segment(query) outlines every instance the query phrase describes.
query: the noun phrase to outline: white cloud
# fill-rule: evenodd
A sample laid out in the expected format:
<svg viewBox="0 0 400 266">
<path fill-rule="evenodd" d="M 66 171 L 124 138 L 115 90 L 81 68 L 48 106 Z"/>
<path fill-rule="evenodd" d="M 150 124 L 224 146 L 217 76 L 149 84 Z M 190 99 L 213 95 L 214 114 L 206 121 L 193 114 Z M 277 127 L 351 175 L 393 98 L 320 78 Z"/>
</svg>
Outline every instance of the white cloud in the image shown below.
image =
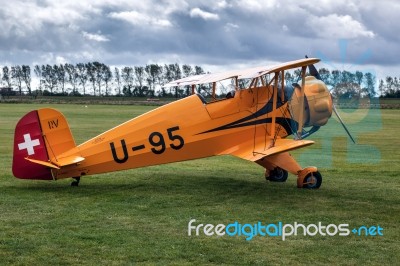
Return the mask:
<svg viewBox="0 0 400 266">
<path fill-rule="evenodd" d="M 201 18 L 205 20 L 219 20 L 219 18 L 218 14 L 216 14 L 202 10 L 199 8 L 193 8 L 192 10 L 191 8 L 190 15 L 192 17 L 197 17 Z"/>
<path fill-rule="evenodd" d="M 289 30 L 288 26 L 284 24 L 282 27 L 282 30 L 285 32 L 289 31 Z"/>
<path fill-rule="evenodd" d="M 375 60 L 382 64 L 399 64 L 395 59 L 398 52 L 399 34 L 392 34 L 399 31 L 400 27 L 396 20 L 400 5 L 398 0 L 386 0 L 384 5 L 372 0 L 322 0 L 317 3 L 310 1 L 280 0 L 171 0 L 167 1 L 149 0 L 143 1 L 121 0 L 73 0 L 63 1 L 41 0 L 26 0 L 4 1 L 0 0 L 2 4 L 0 12 L 0 45 L 1 61 L 13 64 L 32 62 L 53 64 L 64 59 L 74 62 L 100 60 L 105 63 L 118 64 L 128 64 L 135 62 L 145 63 L 152 60 L 156 62 L 162 58 L 168 63 L 176 60 L 174 55 L 180 56 L 180 63 L 207 64 L 228 64 L 242 60 L 248 62 L 261 58 L 272 60 L 286 60 L 298 56 L 298 51 L 325 52 L 333 57 L 331 51 L 339 39 L 352 39 L 357 49 L 371 49 Z M 199 26 L 205 21 L 212 22 L 210 25 Z M 205 39 L 213 39 L 213 42 L 200 43 Z M 153 33 L 155 29 L 158 33 L 149 35 L 145 31 Z"/>
<path fill-rule="evenodd" d="M 58 5 L 53 5 L 41 6 L 32 1 L 5 1 L 2 5 L 2 13 L 0 16 L 0 23 L 2 27 L 0 34 L 4 36 L 15 35 L 21 37 L 25 37 L 42 30 L 43 25 L 54 25 L 59 27 L 63 27 L 75 22 L 84 20 L 86 18 L 79 9 L 64 8 Z"/>
<path fill-rule="evenodd" d="M 335 38 L 352 39 L 360 37 L 367 37 L 372 38 L 376 35 L 371 31 L 367 30 L 364 25 L 359 22 L 348 15 L 343 15 L 331 14 L 327 16 L 318 17 L 314 16 L 310 18 L 307 22 L 308 26 L 320 37 L 325 38 Z"/>
<path fill-rule="evenodd" d="M 239 25 L 231 23 L 227 23 L 224 27 L 225 31 L 228 32 L 235 31 L 233 30 L 239 29 Z"/>
<path fill-rule="evenodd" d="M 63 65 L 68 62 L 68 60 L 62 56 L 56 56 L 55 60 L 56 64 L 61 64 Z"/>
<path fill-rule="evenodd" d="M 250 11 L 250 12 L 261 13 L 280 6 L 280 5 L 279 1 L 275 0 L 267 0 L 269 1 L 261 0 L 238 0 L 236 3 L 239 9 L 242 9 Z"/>
<path fill-rule="evenodd" d="M 310 12 L 314 14 L 325 15 L 331 14 L 337 12 L 346 12 L 346 14 L 357 14 L 359 11 L 359 7 L 367 2 L 367 0 L 362 1 L 362 3 L 358 0 L 334 0 L 336 1 L 328 0 L 319 0 L 318 3 L 311 1 L 302 1 L 299 5 Z"/>
<path fill-rule="evenodd" d="M 109 39 L 103 35 L 99 34 L 88 33 L 88 32 L 83 31 L 82 34 L 85 39 L 99 42 L 105 42 L 109 41 Z"/>
<path fill-rule="evenodd" d="M 137 26 L 144 25 L 159 27 L 171 27 L 172 23 L 168 20 L 164 19 L 160 19 L 153 17 L 151 17 L 144 13 L 140 13 L 136 11 L 126 11 L 122 12 L 112 12 L 107 16 L 111 18 L 125 21 Z"/>
<path fill-rule="evenodd" d="M 224 9 L 228 7 L 230 7 L 230 3 L 229 5 L 225 0 L 221 0 L 223 1 L 219 1 L 216 5 L 215 8 L 218 9 Z"/>
</svg>

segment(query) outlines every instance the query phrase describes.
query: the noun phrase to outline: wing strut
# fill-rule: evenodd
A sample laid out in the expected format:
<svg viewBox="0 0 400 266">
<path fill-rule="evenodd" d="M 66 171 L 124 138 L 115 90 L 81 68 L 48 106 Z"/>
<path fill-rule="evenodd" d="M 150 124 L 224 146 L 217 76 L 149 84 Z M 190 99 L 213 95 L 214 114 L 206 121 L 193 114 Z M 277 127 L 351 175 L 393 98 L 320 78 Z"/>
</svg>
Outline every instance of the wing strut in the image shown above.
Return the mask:
<svg viewBox="0 0 400 266">
<path fill-rule="evenodd" d="M 302 133 L 303 129 L 304 111 L 304 102 L 305 96 L 304 98 L 305 92 L 304 94 L 305 84 L 305 78 L 306 70 L 307 66 L 302 66 L 301 74 L 302 76 L 302 84 L 300 90 L 300 104 L 299 111 L 300 109 L 299 118 L 299 125 L 297 133 L 297 138 L 301 138 Z"/>
</svg>

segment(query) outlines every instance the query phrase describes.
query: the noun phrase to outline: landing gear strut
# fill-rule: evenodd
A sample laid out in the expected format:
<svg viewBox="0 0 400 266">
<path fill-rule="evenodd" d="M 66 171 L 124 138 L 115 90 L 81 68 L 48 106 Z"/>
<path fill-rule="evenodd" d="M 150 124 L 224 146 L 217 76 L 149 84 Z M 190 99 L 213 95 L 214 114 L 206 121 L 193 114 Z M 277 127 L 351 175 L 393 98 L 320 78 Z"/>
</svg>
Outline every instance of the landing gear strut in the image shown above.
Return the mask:
<svg viewBox="0 0 400 266">
<path fill-rule="evenodd" d="M 76 177 L 72 178 L 75 179 L 72 183 L 71 181 L 71 186 L 74 187 L 74 186 L 78 186 L 80 181 L 80 177 Z"/>
</svg>

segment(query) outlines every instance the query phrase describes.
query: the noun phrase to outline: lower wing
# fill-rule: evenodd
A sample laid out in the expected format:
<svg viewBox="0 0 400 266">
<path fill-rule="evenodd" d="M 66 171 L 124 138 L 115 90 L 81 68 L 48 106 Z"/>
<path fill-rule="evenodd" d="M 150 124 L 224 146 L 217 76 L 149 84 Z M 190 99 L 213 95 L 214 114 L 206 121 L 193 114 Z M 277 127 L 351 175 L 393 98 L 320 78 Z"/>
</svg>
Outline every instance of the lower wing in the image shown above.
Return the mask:
<svg viewBox="0 0 400 266">
<path fill-rule="evenodd" d="M 276 139 L 275 143 L 273 143 L 269 144 L 261 143 L 253 145 L 245 145 L 247 146 L 239 145 L 231 148 L 221 153 L 222 154 L 230 154 L 246 160 L 252 161 L 256 161 L 268 156 L 297 149 L 308 146 L 314 144 L 314 141 L 306 140 L 279 139 Z"/>
</svg>

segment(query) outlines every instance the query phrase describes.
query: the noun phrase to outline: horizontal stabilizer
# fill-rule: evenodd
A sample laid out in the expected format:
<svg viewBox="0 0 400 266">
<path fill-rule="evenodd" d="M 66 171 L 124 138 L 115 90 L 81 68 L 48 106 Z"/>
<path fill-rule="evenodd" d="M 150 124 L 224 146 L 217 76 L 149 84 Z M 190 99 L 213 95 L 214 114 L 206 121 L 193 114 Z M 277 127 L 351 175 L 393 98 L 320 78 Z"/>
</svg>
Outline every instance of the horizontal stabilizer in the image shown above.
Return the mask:
<svg viewBox="0 0 400 266">
<path fill-rule="evenodd" d="M 37 164 L 51 168 L 56 169 L 60 169 L 59 167 L 49 162 L 47 162 L 39 160 L 32 159 L 28 158 L 24 158 L 27 160 L 33 163 Z"/>
<path fill-rule="evenodd" d="M 79 163 L 85 160 L 85 158 L 78 156 L 70 156 L 68 157 L 62 158 L 58 158 L 57 161 L 53 162 L 55 164 L 59 166 L 60 167 L 75 164 Z"/>
<path fill-rule="evenodd" d="M 39 160 L 32 159 L 27 157 L 25 159 L 31 162 L 48 167 L 55 169 L 60 169 L 61 167 L 79 163 L 83 161 L 84 161 L 85 158 L 78 156 L 69 156 L 71 157 L 67 157 L 59 159 L 55 162 L 47 162 Z"/>
</svg>

